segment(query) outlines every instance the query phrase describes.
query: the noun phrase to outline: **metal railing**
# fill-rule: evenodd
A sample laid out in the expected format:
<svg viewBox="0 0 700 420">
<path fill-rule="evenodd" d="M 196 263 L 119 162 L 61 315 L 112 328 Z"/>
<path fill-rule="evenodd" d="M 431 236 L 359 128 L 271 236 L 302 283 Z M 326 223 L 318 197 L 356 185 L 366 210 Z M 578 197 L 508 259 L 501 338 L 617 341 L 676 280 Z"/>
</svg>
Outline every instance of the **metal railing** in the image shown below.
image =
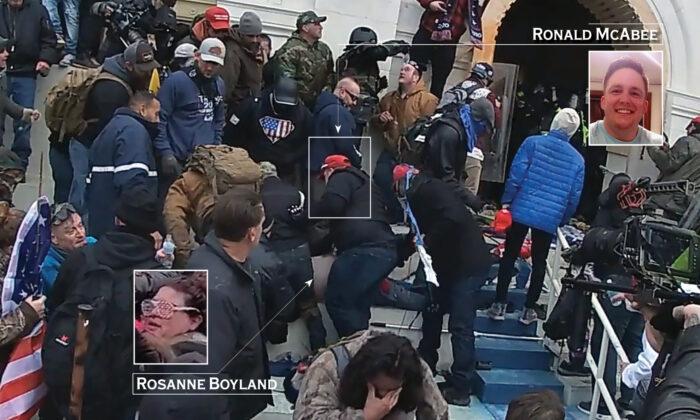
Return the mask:
<svg viewBox="0 0 700 420">
<path fill-rule="evenodd" d="M 594 386 L 589 419 L 596 419 L 601 395 L 611 417 L 615 420 L 621 419 L 616 406 L 614 398 L 610 393 L 604 381 L 604 375 L 609 346 L 611 343 L 619 359 L 625 364 L 629 364 L 629 360 L 595 292 L 591 297 L 592 307 L 603 328 L 603 335 L 597 362 L 591 352 L 590 344 L 587 351 L 586 359 L 593 376 Z M 560 229 L 557 229 L 557 238 L 552 267 L 547 261 L 546 272 L 549 289 L 547 313 L 548 318 L 561 292 L 562 285 L 559 279 L 559 275 L 561 264 L 561 252 L 569 248 L 569 244 Z"/>
</svg>

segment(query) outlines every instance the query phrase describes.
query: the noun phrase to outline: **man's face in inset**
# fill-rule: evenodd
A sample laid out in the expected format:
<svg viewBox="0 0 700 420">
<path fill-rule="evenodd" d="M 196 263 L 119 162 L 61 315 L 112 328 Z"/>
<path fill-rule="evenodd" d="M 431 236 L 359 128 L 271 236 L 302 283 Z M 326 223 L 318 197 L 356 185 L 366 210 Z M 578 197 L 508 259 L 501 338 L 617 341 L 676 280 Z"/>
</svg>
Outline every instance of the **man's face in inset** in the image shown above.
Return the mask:
<svg viewBox="0 0 700 420">
<path fill-rule="evenodd" d="M 646 92 L 644 80 L 640 74 L 631 68 L 621 68 L 613 73 L 609 78 L 604 90 L 604 94 L 601 98 L 601 107 L 604 112 L 604 117 L 605 125 L 617 132 L 628 130 L 636 129 L 640 124 L 649 104 L 646 98 Z"/>
</svg>

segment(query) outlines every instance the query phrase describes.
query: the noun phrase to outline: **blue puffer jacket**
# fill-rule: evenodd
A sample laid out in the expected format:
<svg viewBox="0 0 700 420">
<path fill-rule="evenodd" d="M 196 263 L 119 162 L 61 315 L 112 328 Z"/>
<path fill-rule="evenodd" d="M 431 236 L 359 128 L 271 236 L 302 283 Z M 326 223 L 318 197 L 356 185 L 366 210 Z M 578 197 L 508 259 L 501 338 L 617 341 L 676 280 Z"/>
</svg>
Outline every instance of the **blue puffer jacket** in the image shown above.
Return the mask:
<svg viewBox="0 0 700 420">
<path fill-rule="evenodd" d="M 578 205 L 583 185 L 585 167 L 583 158 L 569 143 L 566 134 L 560 131 L 553 131 L 546 135 L 529 136 L 520 147 L 513 161 L 502 199 L 502 204 L 509 204 L 514 221 L 552 234 L 572 217 Z"/>
</svg>

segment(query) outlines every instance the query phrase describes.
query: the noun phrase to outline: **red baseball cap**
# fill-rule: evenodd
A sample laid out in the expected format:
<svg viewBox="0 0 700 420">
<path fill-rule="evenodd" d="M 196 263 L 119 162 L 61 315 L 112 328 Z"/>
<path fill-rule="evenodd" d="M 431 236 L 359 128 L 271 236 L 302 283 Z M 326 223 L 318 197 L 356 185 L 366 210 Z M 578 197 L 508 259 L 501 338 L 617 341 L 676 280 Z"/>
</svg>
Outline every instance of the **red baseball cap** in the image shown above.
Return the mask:
<svg viewBox="0 0 700 420">
<path fill-rule="evenodd" d="M 320 168 L 322 173 L 326 169 L 343 169 L 347 168 L 351 166 L 351 162 L 346 156 L 342 155 L 330 155 L 325 158 L 323 165 Z"/>
<path fill-rule="evenodd" d="M 230 28 L 230 17 L 227 9 L 216 6 L 206 9 L 204 19 L 209 23 L 214 30 L 224 30 Z"/>
<path fill-rule="evenodd" d="M 400 180 L 401 179 L 405 178 L 406 174 L 415 169 L 413 166 L 406 164 L 399 164 L 394 167 L 393 172 L 393 181 L 396 182 Z"/>
</svg>

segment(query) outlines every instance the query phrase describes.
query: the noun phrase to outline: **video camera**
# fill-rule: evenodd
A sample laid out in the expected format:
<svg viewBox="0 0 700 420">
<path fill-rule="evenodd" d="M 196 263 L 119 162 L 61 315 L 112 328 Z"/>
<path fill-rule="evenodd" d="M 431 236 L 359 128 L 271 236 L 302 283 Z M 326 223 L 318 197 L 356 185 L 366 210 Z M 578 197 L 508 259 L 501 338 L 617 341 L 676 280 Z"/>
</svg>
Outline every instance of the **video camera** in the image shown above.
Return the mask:
<svg viewBox="0 0 700 420">
<path fill-rule="evenodd" d="M 144 14 L 148 12 L 148 7 L 142 7 L 145 5 L 134 1 L 129 1 L 116 4 L 115 10 L 106 18 L 109 26 L 112 31 L 117 34 L 125 41 L 125 46 L 135 42 L 145 40 L 142 34 L 138 29 L 137 23 Z"/>
<path fill-rule="evenodd" d="M 648 195 L 673 192 L 685 194 L 690 203 L 683 217 L 678 221 L 659 215 L 657 209 L 640 207 L 639 211 L 625 220 L 622 239 L 614 248 L 625 269 L 634 279 L 631 287 L 591 280 L 582 275 L 575 276 L 567 275 L 562 281 L 563 285 L 597 293 L 608 291 L 641 295 L 641 300 L 658 304 L 671 303 L 675 305 L 691 303 L 700 303 L 700 236 L 697 232 L 700 220 L 700 193 L 696 193 L 696 185 L 686 181 L 651 183 L 646 179 L 624 186 L 618 196 L 622 208 L 627 204 L 641 204 L 638 200 L 645 200 Z"/>
</svg>

